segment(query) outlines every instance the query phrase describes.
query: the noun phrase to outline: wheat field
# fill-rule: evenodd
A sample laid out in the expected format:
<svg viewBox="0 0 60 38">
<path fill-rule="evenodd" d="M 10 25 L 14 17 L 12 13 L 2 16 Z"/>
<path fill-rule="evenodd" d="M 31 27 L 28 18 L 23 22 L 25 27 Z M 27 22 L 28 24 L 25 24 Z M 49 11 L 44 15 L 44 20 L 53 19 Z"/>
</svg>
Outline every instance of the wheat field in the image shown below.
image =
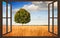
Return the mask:
<svg viewBox="0 0 60 38">
<path fill-rule="evenodd" d="M 38 25 L 34 26 L 30 25 L 32 26 L 25 25 L 27 26 L 23 26 L 13 25 L 12 28 L 12 32 L 9 33 L 2 36 L 57 36 L 55 35 L 56 34 L 58 33 L 57 28 L 57 26 L 54 26 L 54 31 L 55 34 L 52 34 L 53 33 L 48 32 L 48 26 L 47 25 L 45 26 L 43 25 L 37 26 Z M 7 27 L 3 26 L 3 35 L 5 33 L 6 29 L 5 28 Z M 8 31 L 10 31 L 10 27 L 8 26 L 9 27 Z M 53 31 L 51 30 L 52 28 L 51 27 L 53 26 L 49 27 L 51 28 L 50 31 Z"/>
</svg>

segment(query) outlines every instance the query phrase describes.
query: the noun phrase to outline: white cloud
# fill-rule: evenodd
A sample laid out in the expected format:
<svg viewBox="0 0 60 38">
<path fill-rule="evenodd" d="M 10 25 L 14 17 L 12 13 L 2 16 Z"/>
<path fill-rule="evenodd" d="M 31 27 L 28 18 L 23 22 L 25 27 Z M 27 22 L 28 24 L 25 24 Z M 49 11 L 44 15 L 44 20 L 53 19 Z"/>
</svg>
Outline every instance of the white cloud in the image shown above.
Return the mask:
<svg viewBox="0 0 60 38">
<path fill-rule="evenodd" d="M 23 8 L 28 10 L 31 11 L 35 11 L 46 10 L 47 8 L 47 4 L 44 2 L 45 3 L 41 2 L 32 2 L 32 4 L 30 5 L 24 5 Z"/>
<path fill-rule="evenodd" d="M 29 11 L 37 11 L 44 10 L 48 10 L 48 4 L 52 2 L 53 1 L 49 2 L 45 1 L 47 2 L 40 2 L 36 1 L 38 2 L 31 2 L 33 3 L 29 5 L 25 5 L 21 8 L 23 8 Z M 55 9 L 57 6 L 57 2 L 55 2 L 54 5 Z M 51 6 L 51 8 L 52 8 L 52 7 Z"/>
<path fill-rule="evenodd" d="M 39 7 L 33 4 L 29 5 L 25 5 L 21 8 L 27 9 L 25 10 L 29 10 L 32 11 L 30 10 L 34 11 L 35 9 L 35 11 L 39 9 Z"/>
<path fill-rule="evenodd" d="M 46 2 L 32 2 L 32 4 L 33 4 L 40 7 L 41 8 L 46 8 L 48 3 Z"/>
<path fill-rule="evenodd" d="M 32 5 L 25 5 L 21 8 L 23 8 L 29 11 L 35 11 L 46 10 L 47 8 L 42 7 L 44 8 L 37 6 L 39 5 L 30 4 Z"/>
</svg>

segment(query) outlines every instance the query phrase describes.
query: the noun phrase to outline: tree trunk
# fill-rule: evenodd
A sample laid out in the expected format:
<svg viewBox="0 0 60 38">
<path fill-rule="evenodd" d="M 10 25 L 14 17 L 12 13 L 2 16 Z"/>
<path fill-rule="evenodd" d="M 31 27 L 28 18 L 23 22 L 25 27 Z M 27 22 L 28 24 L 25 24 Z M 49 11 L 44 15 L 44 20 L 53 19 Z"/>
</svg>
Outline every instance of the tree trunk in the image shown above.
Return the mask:
<svg viewBox="0 0 60 38">
<path fill-rule="evenodd" d="M 23 27 L 23 24 L 22 25 Z"/>
</svg>

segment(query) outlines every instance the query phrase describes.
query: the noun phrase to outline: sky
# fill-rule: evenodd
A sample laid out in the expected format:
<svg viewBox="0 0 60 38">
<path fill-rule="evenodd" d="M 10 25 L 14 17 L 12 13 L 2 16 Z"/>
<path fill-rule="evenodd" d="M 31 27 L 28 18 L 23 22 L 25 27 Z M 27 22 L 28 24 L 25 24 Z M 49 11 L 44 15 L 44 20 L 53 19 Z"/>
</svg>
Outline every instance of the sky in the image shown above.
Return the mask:
<svg viewBox="0 0 60 38">
<path fill-rule="evenodd" d="M 21 25 L 21 23 L 16 23 L 14 20 L 14 16 L 19 9 L 23 8 L 27 10 L 30 14 L 31 21 L 28 23 L 23 25 L 48 25 L 48 3 L 52 3 L 50 2 L 44 2 L 40 1 L 42 2 L 36 1 L 38 2 L 32 1 L 34 2 L 12 2 L 12 24 L 15 25 Z M 7 3 L 3 2 L 3 17 L 6 17 L 6 4 Z M 54 16 L 57 17 L 57 2 L 55 2 L 54 5 Z M 10 17 L 10 4 L 8 4 L 8 17 Z M 50 4 L 50 9 L 51 7 L 50 12 L 50 18 L 52 15 L 52 6 Z M 57 19 L 54 19 L 54 24 L 57 25 Z M 6 20 L 5 22 L 6 19 L 4 19 L 3 22 L 3 24 L 6 24 Z M 52 19 L 50 19 L 50 24 L 52 24 Z M 8 21 L 10 26 L 10 19 Z"/>
</svg>

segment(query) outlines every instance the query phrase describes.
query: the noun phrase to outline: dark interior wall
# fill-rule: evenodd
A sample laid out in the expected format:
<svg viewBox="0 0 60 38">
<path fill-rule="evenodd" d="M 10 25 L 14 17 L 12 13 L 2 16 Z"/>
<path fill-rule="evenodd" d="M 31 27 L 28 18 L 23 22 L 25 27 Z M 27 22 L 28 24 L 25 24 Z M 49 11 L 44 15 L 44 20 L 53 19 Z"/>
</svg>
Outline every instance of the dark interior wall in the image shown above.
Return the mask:
<svg viewBox="0 0 60 38">
<path fill-rule="evenodd" d="M 14 2 L 25 1 L 57 1 L 55 0 L 2 0 L 8 2 L 9 1 Z"/>
<path fill-rule="evenodd" d="M 58 0 L 58 36 L 60 36 L 60 0 Z"/>
<path fill-rule="evenodd" d="M 2 37 L 2 1 L 0 1 L 0 37 Z"/>
</svg>

